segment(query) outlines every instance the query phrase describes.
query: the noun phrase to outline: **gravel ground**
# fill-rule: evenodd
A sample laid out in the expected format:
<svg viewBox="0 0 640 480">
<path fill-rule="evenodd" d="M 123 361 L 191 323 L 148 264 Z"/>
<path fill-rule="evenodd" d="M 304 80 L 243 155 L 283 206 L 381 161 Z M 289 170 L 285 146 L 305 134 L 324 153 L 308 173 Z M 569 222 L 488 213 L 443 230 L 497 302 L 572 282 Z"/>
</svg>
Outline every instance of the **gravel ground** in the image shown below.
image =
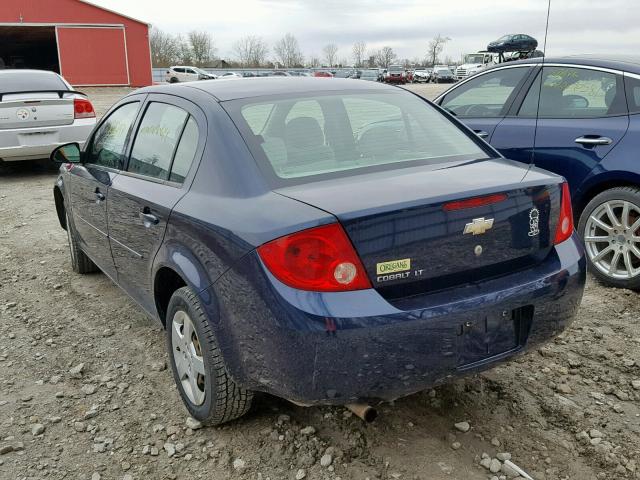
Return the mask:
<svg viewBox="0 0 640 480">
<path fill-rule="evenodd" d="M 508 462 L 518 465 L 535 480 L 640 478 L 640 304 L 637 293 L 604 288 L 590 279 L 579 316 L 571 328 L 552 343 L 486 373 L 381 406 L 378 421 L 366 425 L 342 408 L 302 408 L 270 396 L 260 396 L 249 416 L 221 428 L 202 428 L 187 417 L 167 367 L 163 333 L 104 274 L 81 276 L 71 273 L 65 232 L 58 225 L 51 191 L 57 169 L 44 162 L 0 166 L 0 471 L 0 479 L 224 479 L 424 479 L 495 479 L 519 477 Z M 89 91 L 100 114 L 126 90 Z M 433 96 L 443 85 L 410 86 L 426 96 Z"/>
</svg>

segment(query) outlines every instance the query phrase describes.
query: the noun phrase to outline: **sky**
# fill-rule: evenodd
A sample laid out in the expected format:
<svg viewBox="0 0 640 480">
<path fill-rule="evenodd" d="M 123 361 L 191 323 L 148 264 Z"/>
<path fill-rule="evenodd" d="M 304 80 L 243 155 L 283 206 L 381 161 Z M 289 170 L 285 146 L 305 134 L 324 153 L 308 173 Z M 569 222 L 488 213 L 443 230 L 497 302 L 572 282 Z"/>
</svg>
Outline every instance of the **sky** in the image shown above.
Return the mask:
<svg viewBox="0 0 640 480">
<path fill-rule="evenodd" d="M 371 52 L 385 45 L 391 46 L 400 58 L 424 58 L 429 40 L 438 33 L 451 38 L 441 57 L 450 56 L 455 62 L 463 54 L 485 49 L 489 42 L 509 33 L 524 33 L 534 36 L 542 47 L 544 40 L 548 0 L 267 0 L 180 0 L 176 2 L 165 0 L 91 0 L 96 4 L 144 21 L 170 33 L 185 33 L 191 30 L 206 30 L 213 35 L 218 57 L 233 58 L 233 43 L 243 35 L 258 35 L 272 45 L 287 32 L 296 36 L 305 55 L 322 58 L 322 47 L 330 42 L 339 46 L 338 59 L 350 60 L 353 42 L 364 41 Z M 552 0 L 547 45 L 547 56 L 591 53 L 604 54 L 640 54 L 640 0 Z"/>
</svg>

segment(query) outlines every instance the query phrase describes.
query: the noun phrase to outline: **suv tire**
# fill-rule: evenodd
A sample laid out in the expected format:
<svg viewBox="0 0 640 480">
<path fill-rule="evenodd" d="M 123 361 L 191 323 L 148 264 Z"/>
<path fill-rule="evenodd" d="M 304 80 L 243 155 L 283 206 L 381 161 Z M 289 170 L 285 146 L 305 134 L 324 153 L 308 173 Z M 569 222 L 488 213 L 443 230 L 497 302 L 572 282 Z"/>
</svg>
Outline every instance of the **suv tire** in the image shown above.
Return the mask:
<svg viewBox="0 0 640 480">
<path fill-rule="evenodd" d="M 185 405 L 192 417 L 207 425 L 217 425 L 231 421 L 244 415 L 250 408 L 254 393 L 244 389 L 235 384 L 228 374 L 222 356 L 211 327 L 211 323 L 204 310 L 196 294 L 188 287 L 183 287 L 174 292 L 167 307 L 166 334 L 167 348 L 175 382 Z"/>
<path fill-rule="evenodd" d="M 640 240 L 634 241 L 640 237 L 640 224 L 636 223 L 640 220 L 640 189 L 635 187 L 616 187 L 605 191 L 595 196 L 586 206 L 581 213 L 578 228 L 578 232 L 585 245 L 589 271 L 603 284 L 614 287 L 640 290 Z M 609 230 L 599 227 L 596 220 L 600 220 L 606 226 L 613 227 Z M 609 211 L 613 212 L 616 222 L 612 220 Z M 615 259 L 614 270 L 610 268 Z M 603 239 L 603 241 L 595 241 L 594 238 Z M 631 270 L 627 264 L 631 262 Z M 627 207 L 626 218 L 624 212 Z M 628 276 L 623 275 L 626 270 Z"/>
</svg>

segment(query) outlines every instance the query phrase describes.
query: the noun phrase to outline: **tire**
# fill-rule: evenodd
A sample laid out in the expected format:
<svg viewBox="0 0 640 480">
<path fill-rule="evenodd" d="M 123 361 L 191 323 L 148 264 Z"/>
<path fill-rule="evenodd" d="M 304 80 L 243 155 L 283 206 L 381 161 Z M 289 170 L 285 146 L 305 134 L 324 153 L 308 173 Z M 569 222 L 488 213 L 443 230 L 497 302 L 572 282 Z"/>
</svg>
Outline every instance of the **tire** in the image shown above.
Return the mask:
<svg viewBox="0 0 640 480">
<path fill-rule="evenodd" d="M 616 187 L 605 191 L 597 195 L 589 202 L 581 213 L 578 228 L 578 232 L 584 243 L 587 256 L 589 271 L 603 284 L 614 287 L 640 290 L 640 189 L 635 187 Z M 600 227 L 594 218 L 602 221 L 610 230 Z M 607 206 L 611 209 L 616 221 L 611 220 Z M 625 208 L 629 209 L 625 215 Z"/>
<path fill-rule="evenodd" d="M 79 247 L 75 238 L 75 233 L 69 219 L 68 213 L 65 208 L 65 215 L 66 229 L 70 252 L 71 263 L 73 271 L 79 274 L 87 274 L 99 271 L 98 267 L 93 262 Z"/>
<path fill-rule="evenodd" d="M 183 287 L 174 292 L 168 305 L 166 327 L 167 348 L 175 382 L 184 403 L 191 416 L 207 425 L 217 425 L 231 421 L 245 415 L 252 404 L 253 392 L 238 387 L 229 376 L 211 327 L 211 322 L 204 311 L 198 298 L 189 287 Z M 177 367 L 177 360 L 181 365 Z"/>
<path fill-rule="evenodd" d="M 174 77 L 171 77 L 169 83 L 179 83 L 179 82 L 178 78 Z"/>
</svg>

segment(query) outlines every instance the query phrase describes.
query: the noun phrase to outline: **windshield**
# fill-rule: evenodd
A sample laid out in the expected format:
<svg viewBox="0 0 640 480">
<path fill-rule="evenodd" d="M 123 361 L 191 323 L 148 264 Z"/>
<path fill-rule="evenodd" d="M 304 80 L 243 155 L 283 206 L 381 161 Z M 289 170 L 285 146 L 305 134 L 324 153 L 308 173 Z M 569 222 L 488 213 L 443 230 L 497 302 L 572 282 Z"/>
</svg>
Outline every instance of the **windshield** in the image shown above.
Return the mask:
<svg viewBox="0 0 640 480">
<path fill-rule="evenodd" d="M 477 63 L 483 63 L 484 59 L 484 56 L 480 54 L 477 54 L 473 55 L 466 55 L 464 61 L 466 63 L 474 64 Z"/>
<path fill-rule="evenodd" d="M 288 184 L 286 180 L 322 176 L 339 173 L 344 176 L 375 167 L 397 168 L 397 164 L 405 163 L 411 166 L 483 158 L 487 158 L 487 153 L 459 127 L 427 103 L 406 92 L 325 94 L 286 98 L 236 100 L 224 103 L 264 171 L 279 184 Z"/>
<path fill-rule="evenodd" d="M 452 72 L 447 68 L 436 68 L 435 71 L 436 73 L 443 74 L 449 74 Z"/>
<path fill-rule="evenodd" d="M 512 35 L 506 35 L 502 37 L 501 37 L 496 41 L 499 42 L 500 42 L 509 40 Z"/>
<path fill-rule="evenodd" d="M 404 69 L 402 66 L 398 65 L 392 65 L 387 69 L 390 71 L 404 71 Z"/>
<path fill-rule="evenodd" d="M 195 67 L 193 69 L 198 73 L 202 75 L 209 75 L 208 72 L 205 71 L 199 68 Z"/>
</svg>

